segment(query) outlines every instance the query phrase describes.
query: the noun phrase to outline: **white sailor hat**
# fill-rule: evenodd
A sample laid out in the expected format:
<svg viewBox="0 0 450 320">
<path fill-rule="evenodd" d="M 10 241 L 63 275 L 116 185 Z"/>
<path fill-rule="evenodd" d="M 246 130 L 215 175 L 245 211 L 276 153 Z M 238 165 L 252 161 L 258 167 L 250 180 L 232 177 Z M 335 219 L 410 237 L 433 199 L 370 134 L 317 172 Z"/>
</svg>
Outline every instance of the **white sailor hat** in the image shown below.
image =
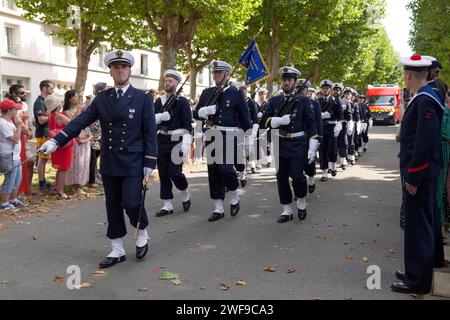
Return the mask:
<svg viewBox="0 0 450 320">
<path fill-rule="evenodd" d="M 331 80 L 324 80 L 320 82 L 320 88 L 322 88 L 324 86 L 330 86 L 328 87 L 333 88 L 334 84 Z"/>
<path fill-rule="evenodd" d="M 237 83 L 231 80 L 228 81 L 228 86 L 233 87 L 237 87 Z"/>
<path fill-rule="evenodd" d="M 279 74 L 283 77 L 289 77 L 298 78 L 301 74 L 301 72 L 295 68 L 287 66 L 286 66 L 279 69 Z"/>
<path fill-rule="evenodd" d="M 232 66 L 228 63 L 224 61 L 216 60 L 212 62 L 210 66 L 211 66 L 213 72 L 216 71 L 220 71 L 229 72 L 232 68 Z"/>
<path fill-rule="evenodd" d="M 429 69 L 434 69 L 436 68 L 443 69 L 442 65 L 439 62 L 435 57 L 429 56 L 422 56 L 422 58 L 426 59 L 430 61 L 431 61 L 431 67 L 430 65 Z"/>
<path fill-rule="evenodd" d="M 172 69 L 169 69 L 164 72 L 164 77 L 171 77 L 178 81 L 178 82 L 182 81 L 182 75 L 181 73 L 177 71 Z"/>
<path fill-rule="evenodd" d="M 343 89 L 343 92 L 344 94 L 348 93 L 352 93 L 352 88 L 348 87 L 346 87 Z"/>
<path fill-rule="evenodd" d="M 335 83 L 333 87 L 334 88 L 332 89 L 337 88 L 341 90 L 344 90 L 344 85 L 341 83 Z"/>
<path fill-rule="evenodd" d="M 248 85 L 244 82 L 243 82 L 239 84 L 238 88 L 240 89 L 245 88 L 243 89 L 247 89 Z"/>
<path fill-rule="evenodd" d="M 299 79 L 299 83 L 304 85 L 305 86 L 309 88 L 312 85 L 310 81 L 306 79 Z"/>
<path fill-rule="evenodd" d="M 262 87 L 263 88 L 260 88 L 258 92 L 261 93 L 268 93 L 268 90 L 266 88 Z"/>
<path fill-rule="evenodd" d="M 308 92 L 314 92 L 315 94 L 316 90 L 314 87 L 309 87 L 308 90 Z"/>
<path fill-rule="evenodd" d="M 131 68 L 134 64 L 135 60 L 131 53 L 127 51 L 119 49 L 117 49 L 109 52 L 105 55 L 104 60 L 104 64 L 109 67 L 114 64 L 118 64 L 127 65 Z"/>
<path fill-rule="evenodd" d="M 409 57 L 405 57 L 401 58 L 401 62 L 404 66 L 405 71 L 406 70 L 417 71 L 425 71 L 432 65 L 432 61 L 429 59 L 425 58 L 425 56 L 423 56 L 415 54 Z"/>
</svg>

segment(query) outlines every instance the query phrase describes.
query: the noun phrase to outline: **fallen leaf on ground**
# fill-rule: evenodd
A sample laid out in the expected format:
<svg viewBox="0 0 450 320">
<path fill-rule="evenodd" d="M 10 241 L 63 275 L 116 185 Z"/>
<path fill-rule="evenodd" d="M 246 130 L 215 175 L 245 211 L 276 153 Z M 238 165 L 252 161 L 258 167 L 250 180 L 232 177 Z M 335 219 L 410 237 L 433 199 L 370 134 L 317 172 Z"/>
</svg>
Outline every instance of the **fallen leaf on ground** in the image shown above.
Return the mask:
<svg viewBox="0 0 450 320">
<path fill-rule="evenodd" d="M 389 254 L 395 254 L 395 253 L 394 249 L 389 249 Z"/>
<path fill-rule="evenodd" d="M 264 271 L 269 272 L 276 272 L 276 269 L 274 267 L 268 266 L 270 267 L 266 267 L 264 270 Z"/>
<path fill-rule="evenodd" d="M 92 274 L 97 276 L 101 275 L 105 275 L 106 272 L 101 270 L 97 270 Z"/>
<path fill-rule="evenodd" d="M 171 280 L 178 279 L 179 277 L 179 275 L 174 273 L 168 272 L 164 272 L 162 276 L 161 275 L 160 280 Z"/>
<path fill-rule="evenodd" d="M 419 294 L 411 294 L 411 298 L 412 297 L 415 299 L 420 299 L 418 300 L 423 299 L 423 295 Z"/>
<path fill-rule="evenodd" d="M 319 297 L 313 297 L 313 300 L 321 300 L 321 298 Z"/>
<path fill-rule="evenodd" d="M 136 291 L 140 292 L 148 292 L 149 290 L 146 286 L 145 288 L 141 288 Z"/>
<path fill-rule="evenodd" d="M 2 281 L 1 284 L 8 284 L 8 281 Z"/>
<path fill-rule="evenodd" d="M 98 222 L 97 225 L 105 225 L 108 223 L 104 222 Z"/>
<path fill-rule="evenodd" d="M 38 238 L 38 236 L 34 235 L 32 237 L 33 240 L 37 240 Z"/>
<path fill-rule="evenodd" d="M 76 289 L 82 289 L 91 287 L 90 283 L 82 283 L 78 286 L 75 286 Z"/>
<path fill-rule="evenodd" d="M 296 269 L 292 268 L 288 268 L 287 271 L 287 273 L 292 273 L 296 272 Z"/>
<path fill-rule="evenodd" d="M 167 231 L 167 233 L 174 233 L 178 231 L 176 230 L 171 230 Z"/>
<path fill-rule="evenodd" d="M 336 241 L 337 237 L 338 236 L 333 235 L 331 239 L 333 240 L 331 241 Z"/>
<path fill-rule="evenodd" d="M 346 256 L 346 259 L 351 260 L 353 260 L 353 256 Z"/>
<path fill-rule="evenodd" d="M 246 286 L 247 285 L 246 281 L 245 281 L 241 279 L 237 281 L 236 284 L 236 285 L 241 286 Z"/>
<path fill-rule="evenodd" d="M 64 278 L 64 276 L 59 275 L 55 275 L 57 276 L 54 276 L 53 281 L 58 283 L 61 282 Z"/>
<path fill-rule="evenodd" d="M 369 261 L 368 257 L 364 257 L 361 259 L 365 262 L 368 262 Z"/>
<path fill-rule="evenodd" d="M 220 286 L 221 286 L 221 290 L 228 291 L 230 288 L 231 287 L 225 284 L 221 283 Z"/>
<path fill-rule="evenodd" d="M 181 280 L 179 279 L 175 279 L 171 281 L 173 284 L 177 286 L 181 284 Z"/>
<path fill-rule="evenodd" d="M 200 287 L 201 290 L 205 290 L 206 288 L 203 286 Z"/>
<path fill-rule="evenodd" d="M 0 224 L 0 230 L 4 230 L 5 226 L 4 224 Z"/>
</svg>

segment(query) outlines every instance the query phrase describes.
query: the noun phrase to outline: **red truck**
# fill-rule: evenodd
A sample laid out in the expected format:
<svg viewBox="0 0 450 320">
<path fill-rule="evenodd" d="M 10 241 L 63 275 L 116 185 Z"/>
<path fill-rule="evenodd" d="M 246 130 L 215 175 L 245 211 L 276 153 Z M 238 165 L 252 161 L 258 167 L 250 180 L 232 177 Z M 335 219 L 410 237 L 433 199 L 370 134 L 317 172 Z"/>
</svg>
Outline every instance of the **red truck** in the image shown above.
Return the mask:
<svg viewBox="0 0 450 320">
<path fill-rule="evenodd" d="M 400 101 L 401 90 L 399 86 L 392 84 L 387 84 L 381 85 L 377 84 L 375 85 L 369 85 L 368 90 L 369 108 L 374 122 L 380 122 L 395 125 L 398 121 L 398 108 Z"/>
</svg>

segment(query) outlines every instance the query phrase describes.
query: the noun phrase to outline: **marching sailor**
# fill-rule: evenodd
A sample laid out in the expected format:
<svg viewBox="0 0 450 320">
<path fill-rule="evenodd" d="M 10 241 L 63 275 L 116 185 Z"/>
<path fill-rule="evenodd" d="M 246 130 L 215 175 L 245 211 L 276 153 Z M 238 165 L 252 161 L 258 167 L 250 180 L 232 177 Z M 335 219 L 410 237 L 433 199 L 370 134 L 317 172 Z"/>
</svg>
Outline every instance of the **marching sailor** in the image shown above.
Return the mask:
<svg viewBox="0 0 450 320">
<path fill-rule="evenodd" d="M 322 171 L 322 176 L 321 181 L 328 181 L 328 170 L 330 169 L 333 177 L 337 175 L 336 163 L 337 159 L 337 136 L 336 131 L 340 132 L 338 123 L 342 120 L 342 111 L 341 106 L 337 104 L 336 99 L 330 94 L 331 90 L 334 85 L 332 81 L 328 80 L 322 80 L 320 86 L 322 97 L 318 100 L 321 107 L 323 123 L 323 136 L 319 151 L 320 157 L 320 167 Z M 338 126 L 336 130 L 336 125 Z"/>
<path fill-rule="evenodd" d="M 189 102 L 185 97 L 176 95 L 177 87 L 182 79 L 182 75 L 175 70 L 168 69 L 164 73 L 164 90 L 166 94 L 158 98 L 155 102 L 155 119 L 158 126 L 158 154 L 157 165 L 160 182 L 160 198 L 163 202 L 163 206 L 160 211 L 156 213 L 157 218 L 173 213 L 173 206 L 172 201 L 173 197 L 172 188 L 173 184 L 179 191 L 180 189 L 183 211 L 188 211 L 191 205 L 191 197 L 188 187 L 188 183 L 186 178 L 182 171 L 183 162 L 181 160 L 184 156 L 189 155 L 191 148 L 192 114 Z M 181 149 L 182 155 L 179 154 L 179 148 L 173 150 L 180 145 L 180 137 L 181 139 Z"/>
<path fill-rule="evenodd" d="M 100 92 L 86 110 L 73 120 L 60 132 L 53 138 L 43 144 L 40 151 L 46 153 L 54 152 L 58 147 L 62 148 L 67 143 L 78 136 L 81 130 L 99 119 L 102 131 L 100 170 L 105 191 L 107 217 L 108 221 L 107 237 L 111 239 L 112 250 L 105 260 L 100 263 L 99 268 L 107 268 L 124 261 L 126 257 L 123 245 L 123 238 L 127 233 L 124 216 L 124 211 L 128 215 L 131 225 L 136 228 L 139 222 L 138 236 L 136 242 L 136 259 L 143 259 L 148 250 L 149 239 L 146 229 L 149 224 L 145 208 L 141 210 L 143 181 L 148 179 L 156 165 L 157 153 L 157 140 L 154 109 L 152 97 L 140 90 L 134 88 L 129 81 L 134 60 L 133 56 L 129 52 L 122 50 L 114 50 L 105 55 L 104 62 L 110 69 L 110 74 L 114 81 L 114 87 Z"/>
<path fill-rule="evenodd" d="M 295 197 L 297 198 L 298 218 L 303 221 L 307 216 L 306 204 L 307 186 L 306 179 L 303 173 L 306 163 L 313 163 L 319 143 L 314 115 L 314 109 L 310 101 L 307 97 L 299 95 L 293 95 L 298 83 L 298 78 L 301 72 L 292 67 L 284 67 L 278 70 L 282 78 L 282 86 L 283 94 L 270 99 L 268 107 L 262 118 L 261 124 L 265 127 L 275 129 L 272 135 L 272 139 L 276 139 L 275 134 L 279 136 L 279 153 L 276 157 L 278 164 L 278 169 L 276 173 L 279 197 L 284 210 L 277 221 L 279 223 L 285 223 L 293 219 L 291 204 L 293 199 L 289 179 L 291 178 Z M 281 108 L 287 104 L 291 107 L 286 112 L 286 114 L 279 114 Z"/>
<path fill-rule="evenodd" d="M 243 139 L 237 139 L 236 135 L 240 130 L 246 131 L 251 128 L 251 123 L 249 110 L 245 102 L 244 95 L 234 86 L 228 86 L 228 80 L 229 74 L 232 68 L 227 62 L 221 61 L 212 61 L 211 66 L 215 86 L 203 90 L 196 109 L 194 112 L 194 118 L 198 120 L 206 120 L 206 129 L 205 136 L 221 134 L 222 144 L 218 147 L 222 148 L 223 159 L 216 156 L 218 150 L 214 149 L 211 153 L 207 152 L 208 162 L 208 174 L 210 193 L 210 197 L 214 201 L 215 209 L 208 221 L 212 222 L 224 218 L 224 213 L 223 202 L 225 198 L 225 186 L 230 193 L 230 212 L 231 216 L 237 215 L 240 209 L 238 190 L 239 184 L 234 165 L 238 156 L 238 144 L 244 144 Z M 234 136 L 232 147 L 228 146 L 233 152 L 233 160 L 226 156 L 227 144 L 227 136 Z M 206 141 L 206 148 L 216 142 L 214 141 Z M 246 159 L 239 159 L 243 161 Z"/>
</svg>

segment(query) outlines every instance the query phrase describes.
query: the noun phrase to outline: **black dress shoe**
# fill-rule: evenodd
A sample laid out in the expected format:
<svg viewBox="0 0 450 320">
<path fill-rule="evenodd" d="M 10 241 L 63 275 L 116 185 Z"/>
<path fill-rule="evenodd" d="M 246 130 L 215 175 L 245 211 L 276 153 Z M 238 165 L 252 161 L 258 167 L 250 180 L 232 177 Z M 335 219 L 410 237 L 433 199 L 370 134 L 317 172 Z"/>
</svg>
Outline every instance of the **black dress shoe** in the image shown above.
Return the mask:
<svg viewBox="0 0 450 320">
<path fill-rule="evenodd" d="M 214 212 L 208 220 L 209 222 L 213 222 L 221 219 L 224 218 L 224 213 L 222 213 Z"/>
<path fill-rule="evenodd" d="M 327 172 L 329 175 L 331 173 L 331 169 L 328 169 Z"/>
<path fill-rule="evenodd" d="M 271 167 L 271 163 L 269 161 L 266 166 L 268 167 L 266 168 L 270 168 Z"/>
<path fill-rule="evenodd" d="M 156 217 L 162 217 L 168 215 L 173 214 L 173 210 L 169 210 L 161 209 L 160 211 L 156 213 Z"/>
<path fill-rule="evenodd" d="M 256 168 L 251 168 L 251 173 L 254 174 L 255 174 L 256 170 Z"/>
<path fill-rule="evenodd" d="M 182 201 L 183 209 L 186 212 L 190 209 L 191 205 L 191 199 L 187 200 L 189 201 L 183 202 Z"/>
<path fill-rule="evenodd" d="M 140 260 L 144 258 L 148 251 L 149 242 L 147 240 L 147 243 L 142 247 L 140 247 L 136 246 L 136 257 L 139 261 Z"/>
<path fill-rule="evenodd" d="M 285 223 L 293 219 L 292 213 L 291 215 L 282 215 L 278 218 L 277 223 Z"/>
<path fill-rule="evenodd" d="M 308 188 L 309 193 L 314 193 L 316 186 L 314 183 L 313 185 L 309 185 Z"/>
<path fill-rule="evenodd" d="M 367 152 L 367 148 L 364 148 L 363 151 L 365 154 Z"/>
<path fill-rule="evenodd" d="M 327 181 L 329 179 L 326 177 L 321 177 L 320 181 L 323 182 Z"/>
<path fill-rule="evenodd" d="M 402 271 L 397 271 L 396 270 L 395 275 L 398 280 L 404 281 L 405 279 L 405 273 Z"/>
<path fill-rule="evenodd" d="M 112 257 L 108 257 L 103 261 L 99 264 L 99 268 L 101 268 L 102 269 L 111 267 L 118 263 L 122 262 L 126 260 L 126 256 L 124 254 L 123 256 L 116 258 Z"/>
<path fill-rule="evenodd" d="M 247 184 L 247 179 L 243 179 L 245 180 L 240 180 L 240 183 L 241 187 L 245 187 Z"/>
<path fill-rule="evenodd" d="M 307 211 L 305 208 L 304 210 L 298 209 L 298 217 L 300 221 L 304 221 L 307 215 Z"/>
<path fill-rule="evenodd" d="M 415 288 L 413 288 L 409 286 L 403 282 L 398 282 L 400 283 L 395 283 L 391 285 L 391 289 L 392 291 L 401 293 L 410 294 L 414 293 L 417 294 L 427 294 L 431 291 L 430 290 L 426 290 Z"/>
<path fill-rule="evenodd" d="M 356 164 L 356 161 L 354 160 L 350 160 L 350 163 L 352 166 Z"/>
<path fill-rule="evenodd" d="M 232 216 L 236 216 L 238 213 L 240 209 L 240 204 L 238 201 L 238 203 L 234 205 L 230 205 L 230 215 Z"/>
<path fill-rule="evenodd" d="M 341 165 L 341 168 L 344 172 L 347 168 L 347 165 L 343 165 L 345 164 Z"/>
<path fill-rule="evenodd" d="M 337 174 L 337 170 L 332 170 L 331 173 L 331 174 L 334 178 Z"/>
</svg>

